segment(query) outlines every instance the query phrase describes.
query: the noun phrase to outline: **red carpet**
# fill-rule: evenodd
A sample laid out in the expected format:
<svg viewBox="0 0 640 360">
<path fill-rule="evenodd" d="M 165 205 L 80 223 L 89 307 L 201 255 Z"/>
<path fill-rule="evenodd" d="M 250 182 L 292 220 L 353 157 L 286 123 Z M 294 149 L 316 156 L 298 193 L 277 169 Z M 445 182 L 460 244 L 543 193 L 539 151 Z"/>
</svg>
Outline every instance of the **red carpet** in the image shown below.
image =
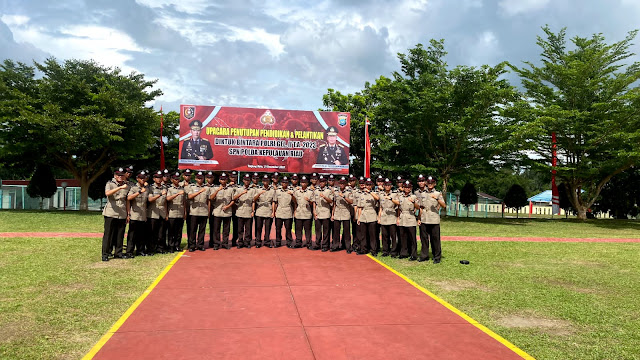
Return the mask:
<svg viewBox="0 0 640 360">
<path fill-rule="evenodd" d="M 252 248 L 186 253 L 175 264 L 133 313 L 97 353 L 94 359 L 410 359 L 521 359 L 519 355 L 368 257 L 344 253 L 325 253 L 303 249 L 287 249 Z"/>
</svg>

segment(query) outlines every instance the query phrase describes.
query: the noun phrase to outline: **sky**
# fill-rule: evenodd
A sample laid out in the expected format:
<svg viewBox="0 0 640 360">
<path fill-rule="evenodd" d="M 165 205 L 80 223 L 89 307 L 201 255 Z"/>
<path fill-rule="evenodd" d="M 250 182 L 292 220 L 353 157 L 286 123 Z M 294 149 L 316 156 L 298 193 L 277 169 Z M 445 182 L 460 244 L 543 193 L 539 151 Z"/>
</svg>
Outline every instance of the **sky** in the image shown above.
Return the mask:
<svg viewBox="0 0 640 360">
<path fill-rule="evenodd" d="M 214 105 L 302 110 L 322 109 L 322 96 L 331 88 L 346 94 L 362 90 L 364 83 L 400 70 L 397 54 L 433 39 L 445 39 L 448 66 L 496 64 L 506 60 L 518 66 L 524 61 L 538 62 L 540 51 L 535 38 L 543 34 L 541 27 L 548 24 L 555 33 L 565 26 L 569 38 L 602 33 L 609 42 L 622 40 L 628 32 L 640 26 L 640 0 L 384 0 L 318 0 L 314 1 L 252 0 L 215 1 L 194 0 L 0 0 L 0 61 L 7 58 L 31 64 L 53 57 L 61 61 L 67 59 L 92 59 L 101 64 L 144 74 L 147 79 L 158 79 L 157 87 L 165 93 L 149 105 L 179 112 L 179 104 Z M 640 53 L 639 45 L 633 45 L 632 52 Z M 507 74 L 516 86 L 515 76 Z"/>
</svg>

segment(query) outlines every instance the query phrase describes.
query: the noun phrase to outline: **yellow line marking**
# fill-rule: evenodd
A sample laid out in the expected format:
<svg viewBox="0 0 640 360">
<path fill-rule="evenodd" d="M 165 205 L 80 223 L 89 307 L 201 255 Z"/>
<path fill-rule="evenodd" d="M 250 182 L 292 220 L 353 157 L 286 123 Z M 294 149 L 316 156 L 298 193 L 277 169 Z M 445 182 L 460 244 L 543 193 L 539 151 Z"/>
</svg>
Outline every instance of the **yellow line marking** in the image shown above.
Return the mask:
<svg viewBox="0 0 640 360">
<path fill-rule="evenodd" d="M 154 281 L 130 307 L 126 311 L 100 339 L 86 355 L 81 360 L 89 360 L 93 358 L 113 335 L 118 330 L 137 308 L 156 286 L 160 281 L 185 252 L 184 250 L 176 255 L 172 261 L 168 264 Z"/>
<path fill-rule="evenodd" d="M 413 286 L 462 318 L 479 329 L 505 346 L 523 358 L 529 360 L 536 360 L 531 356 L 516 346 L 489 329 L 472 318 L 437 296 L 424 288 L 412 280 L 370 255 L 366 255 L 370 258 L 407 282 Z"/>
</svg>

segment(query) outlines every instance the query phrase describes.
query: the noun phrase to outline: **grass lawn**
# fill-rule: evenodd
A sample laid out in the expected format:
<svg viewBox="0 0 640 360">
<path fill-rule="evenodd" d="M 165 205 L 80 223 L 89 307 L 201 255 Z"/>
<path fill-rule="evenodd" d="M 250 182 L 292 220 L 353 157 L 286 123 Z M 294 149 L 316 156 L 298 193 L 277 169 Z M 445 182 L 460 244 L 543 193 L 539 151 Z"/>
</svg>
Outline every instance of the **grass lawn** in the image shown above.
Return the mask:
<svg viewBox="0 0 640 360">
<path fill-rule="evenodd" d="M 100 261 L 101 239 L 65 238 L 0 238 L 0 319 L 0 359 L 79 359 L 85 354 L 152 282 L 169 262 L 173 259 L 174 255 L 157 255 L 153 257 L 140 257 L 130 260 L 114 260 L 104 263 Z"/>
<path fill-rule="evenodd" d="M 574 219 L 512 219 L 490 218 L 483 219 L 477 218 L 449 217 L 443 219 L 442 232 L 443 236 L 477 236 L 500 237 L 550 237 L 573 238 L 640 238 L 640 221 L 629 220 L 595 219 L 582 222 Z M 99 212 L 26 211 L 0 210 L 0 232 L 103 232 L 103 217 Z"/>
<path fill-rule="evenodd" d="M 443 242 L 443 264 L 419 263 L 387 258 L 379 258 L 538 359 L 638 359 L 640 346 L 640 266 L 635 258 L 640 252 L 640 243 L 539 243 L 493 242 Z M 150 284 L 174 256 L 168 255 L 105 262 L 99 261 L 101 238 L 0 238 L 0 359 L 76 359 L 84 355 Z M 536 237 L 541 236 L 638 238 L 640 227 L 636 221 L 594 220 L 582 223 L 573 220 L 483 219 L 447 218 L 443 223 L 443 235 Z M 101 232 L 103 220 L 101 214 L 70 212 L 0 211 L 0 232 L 28 231 Z M 458 264 L 461 259 L 470 260 L 470 265 Z"/>
</svg>

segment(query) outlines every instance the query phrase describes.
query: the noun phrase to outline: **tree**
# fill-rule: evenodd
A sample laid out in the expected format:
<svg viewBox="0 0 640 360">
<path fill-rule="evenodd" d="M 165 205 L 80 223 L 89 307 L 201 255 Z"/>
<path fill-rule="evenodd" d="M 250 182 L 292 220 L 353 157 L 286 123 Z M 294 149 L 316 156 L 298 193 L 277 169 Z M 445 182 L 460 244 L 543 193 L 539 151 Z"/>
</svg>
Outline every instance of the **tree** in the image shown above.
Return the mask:
<svg viewBox="0 0 640 360">
<path fill-rule="evenodd" d="M 605 185 L 615 176 L 638 163 L 640 156 L 640 88 L 640 63 L 624 64 L 624 60 L 634 55 L 629 50 L 638 31 L 631 31 L 624 40 L 608 45 L 601 34 L 595 34 L 591 38 L 575 37 L 571 40 L 574 49 L 567 49 L 566 28 L 555 34 L 547 27 L 542 28 L 547 38 L 538 37 L 537 44 L 542 48 L 541 65 L 525 62 L 527 66 L 522 68 L 510 67 L 520 75 L 525 91 L 523 99 L 510 108 L 510 131 L 513 141 L 521 145 L 523 149 L 533 151 L 543 167 L 551 168 L 551 134 L 557 133 L 558 157 L 557 175 L 567 187 L 570 200 L 580 219 L 586 219 L 588 209 L 594 204 Z"/>
<path fill-rule="evenodd" d="M 565 211 L 565 217 L 568 218 L 568 213 L 573 210 L 570 199 L 568 195 L 568 193 L 567 186 L 563 183 L 561 183 L 558 187 L 559 203 L 559 207 Z"/>
<path fill-rule="evenodd" d="M 45 164 L 39 164 L 36 169 L 28 185 L 26 190 L 29 196 L 34 198 L 39 196 L 40 200 L 40 210 L 43 206 L 43 198 L 51 198 L 57 191 L 57 187 L 55 178 L 50 166 Z"/>
<path fill-rule="evenodd" d="M 474 185 L 468 182 L 464 186 L 461 191 L 460 196 L 460 202 L 467 207 L 467 218 L 469 214 L 469 209 L 470 205 L 478 203 L 478 197 L 477 192 Z"/>
<path fill-rule="evenodd" d="M 528 200 L 524 188 L 517 184 L 515 184 L 510 187 L 503 200 L 506 207 L 515 209 L 518 218 L 519 209 L 524 206 L 528 205 Z"/>
<path fill-rule="evenodd" d="M 67 170 L 80 182 L 81 188 L 80 210 L 87 210 L 89 186 L 116 161 L 126 162 L 148 153 L 157 137 L 159 118 L 154 110 L 145 105 L 160 95 L 161 91 L 152 89 L 156 81 L 145 80 L 143 74 L 133 73 L 124 76 L 119 69 L 104 67 L 92 61 L 68 60 L 61 64 L 51 57 L 42 64 L 35 63 L 35 67 L 42 73 L 42 78 L 36 80 L 37 90 L 31 99 L 23 100 L 28 105 L 26 109 L 18 112 L 18 116 L 2 116 L 3 126 L 8 130 L 8 134 L 2 135 L 0 145 L 8 152 L 15 153 L 26 147 L 51 164 Z"/>
<path fill-rule="evenodd" d="M 613 217 L 617 219 L 626 219 L 630 216 L 634 217 L 638 215 L 640 204 L 640 170 L 637 168 L 632 168 L 627 170 L 615 177 L 603 187 L 599 198 L 594 204 L 594 212 L 604 213 L 608 212 Z"/>
<path fill-rule="evenodd" d="M 506 63 L 491 67 L 486 65 L 479 67 L 458 66 L 449 70 L 445 61 L 444 41 L 432 40 L 426 49 L 420 43 L 406 54 L 398 54 L 402 70 L 394 72 L 392 79 L 381 77 L 371 86 L 372 120 L 371 133 L 374 159 L 371 167 L 413 174 L 422 173 L 432 173 L 438 177 L 445 192 L 452 177 L 463 173 L 467 174 L 490 167 L 490 161 L 499 162 L 503 151 L 501 139 L 505 134 L 501 126 L 500 117 L 505 105 L 517 99 L 517 91 L 502 77 L 506 72 Z"/>
</svg>

